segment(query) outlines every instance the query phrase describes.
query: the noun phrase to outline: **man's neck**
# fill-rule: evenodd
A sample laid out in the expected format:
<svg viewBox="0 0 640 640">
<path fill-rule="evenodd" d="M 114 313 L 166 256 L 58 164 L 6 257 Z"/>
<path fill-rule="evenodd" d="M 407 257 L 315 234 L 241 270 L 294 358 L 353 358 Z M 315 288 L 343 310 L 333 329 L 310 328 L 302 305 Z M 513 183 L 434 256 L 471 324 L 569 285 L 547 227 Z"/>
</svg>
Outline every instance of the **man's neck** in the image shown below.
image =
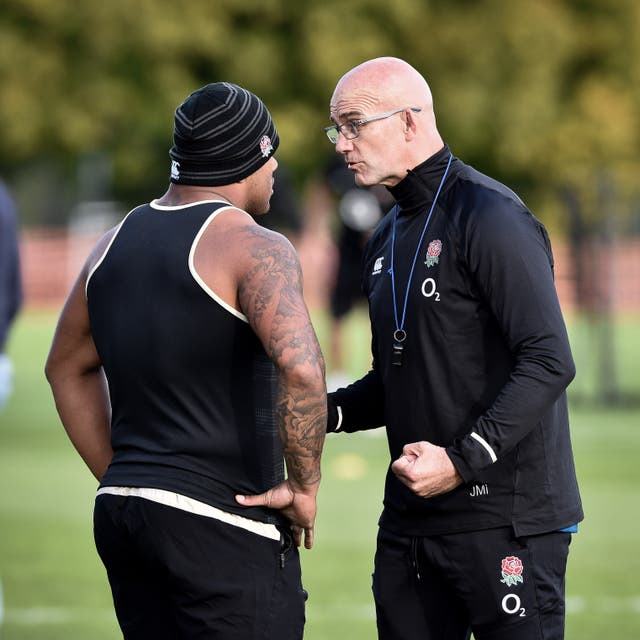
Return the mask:
<svg viewBox="0 0 640 640">
<path fill-rule="evenodd" d="M 164 206 L 175 206 L 210 200 L 214 200 L 226 202 L 240 208 L 238 194 L 233 185 L 225 185 L 217 187 L 182 185 L 171 183 L 168 189 L 164 195 L 156 200 L 157 203 Z"/>
</svg>

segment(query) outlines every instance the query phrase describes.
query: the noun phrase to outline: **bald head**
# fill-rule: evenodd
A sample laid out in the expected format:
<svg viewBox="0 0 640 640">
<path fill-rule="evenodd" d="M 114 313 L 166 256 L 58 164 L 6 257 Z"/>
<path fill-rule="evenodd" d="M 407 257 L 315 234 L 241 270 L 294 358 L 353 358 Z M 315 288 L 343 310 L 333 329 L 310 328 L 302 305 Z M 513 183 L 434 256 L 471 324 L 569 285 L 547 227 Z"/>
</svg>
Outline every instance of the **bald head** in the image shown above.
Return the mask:
<svg viewBox="0 0 640 640">
<path fill-rule="evenodd" d="M 331 101 L 332 109 L 337 95 L 344 92 L 362 98 L 373 107 L 390 108 L 403 105 L 419 107 L 428 112 L 433 112 L 433 103 L 430 89 L 424 77 L 414 68 L 402 59 L 391 57 L 381 57 L 364 62 L 347 72 L 338 82 Z"/>
<path fill-rule="evenodd" d="M 340 78 L 332 95 L 330 106 L 330 117 L 342 130 L 343 123 L 363 121 L 362 134 L 355 137 L 339 135 L 336 142 L 336 151 L 343 154 L 349 167 L 355 174 L 357 183 L 362 186 L 374 184 L 392 185 L 404 178 L 408 169 L 413 168 L 441 149 L 444 143 L 437 129 L 431 91 L 424 77 L 406 61 L 392 57 L 382 57 L 367 61 L 353 68 Z"/>
</svg>

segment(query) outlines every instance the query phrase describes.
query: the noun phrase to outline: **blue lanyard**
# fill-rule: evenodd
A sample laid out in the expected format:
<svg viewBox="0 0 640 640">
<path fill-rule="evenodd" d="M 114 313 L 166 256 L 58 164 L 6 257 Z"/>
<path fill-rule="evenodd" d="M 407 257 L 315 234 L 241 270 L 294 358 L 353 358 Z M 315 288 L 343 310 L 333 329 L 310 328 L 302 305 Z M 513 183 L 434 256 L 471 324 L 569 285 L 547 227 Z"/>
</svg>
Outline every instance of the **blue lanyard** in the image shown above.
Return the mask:
<svg viewBox="0 0 640 640">
<path fill-rule="evenodd" d="M 454 156 L 450 155 L 449 159 L 433 201 L 422 231 L 415 253 L 409 276 L 405 293 L 401 320 L 399 324 L 398 319 L 398 312 L 396 298 L 394 267 L 395 241 L 397 220 L 399 207 L 395 207 L 392 231 L 391 264 L 390 269 L 393 299 L 393 307 L 395 323 L 395 330 L 393 336 L 395 342 L 402 343 L 406 338 L 406 333 L 404 327 L 410 287 L 415 267 L 422 243 L 436 205 L 439 195 L 444 183 Z M 401 345 L 398 344 L 393 346 L 401 351 Z"/>
</svg>

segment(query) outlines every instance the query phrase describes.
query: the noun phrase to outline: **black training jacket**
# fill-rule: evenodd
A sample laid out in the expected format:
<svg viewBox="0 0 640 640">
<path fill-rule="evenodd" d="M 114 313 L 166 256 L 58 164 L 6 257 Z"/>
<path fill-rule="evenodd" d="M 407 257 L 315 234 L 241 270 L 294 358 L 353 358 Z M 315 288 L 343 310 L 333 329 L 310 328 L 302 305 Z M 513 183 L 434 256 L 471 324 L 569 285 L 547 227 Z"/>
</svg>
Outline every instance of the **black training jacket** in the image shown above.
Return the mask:
<svg viewBox="0 0 640 640">
<path fill-rule="evenodd" d="M 454 157 L 421 244 L 417 245 L 451 153 L 447 145 L 390 190 L 398 205 L 395 235 L 394 270 L 397 315 L 394 311 L 390 265 L 395 208 L 384 217 L 367 245 L 363 265 L 363 288 L 368 298 L 372 332 L 373 368 L 364 378 L 329 395 L 330 417 L 342 412 L 341 430 L 349 432 L 386 425 L 391 461 L 399 457 L 405 444 L 425 440 L 445 448 L 465 483 L 447 494 L 427 499 L 416 496 L 388 470 L 380 526 L 406 535 L 428 535 L 512 525 L 516 535 L 532 535 L 571 526 L 583 518 L 572 453 L 565 389 L 576 373 L 553 279 L 553 257 L 547 231 L 512 191 Z M 417 257 L 406 300 L 402 366 L 394 365 L 394 331 L 402 319 L 407 283 L 417 249 Z"/>
</svg>

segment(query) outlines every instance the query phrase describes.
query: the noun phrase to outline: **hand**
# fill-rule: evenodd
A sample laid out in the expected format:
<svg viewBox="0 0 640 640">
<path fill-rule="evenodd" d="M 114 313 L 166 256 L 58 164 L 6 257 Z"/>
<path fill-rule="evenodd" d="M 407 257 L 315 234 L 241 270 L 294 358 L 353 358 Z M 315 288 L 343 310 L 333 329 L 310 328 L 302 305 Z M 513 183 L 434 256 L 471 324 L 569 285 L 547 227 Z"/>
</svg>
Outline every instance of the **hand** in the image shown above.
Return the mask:
<svg viewBox="0 0 640 640">
<path fill-rule="evenodd" d="M 401 456 L 391 464 L 391 469 L 400 480 L 417 495 L 424 498 L 436 496 L 450 491 L 462 483 L 462 479 L 458 473 L 446 452 L 445 448 L 434 445 L 425 441 L 405 445 Z"/>
<path fill-rule="evenodd" d="M 304 532 L 304 546 L 308 549 L 312 549 L 314 538 L 314 524 L 316 513 L 316 504 L 317 484 L 307 489 L 294 489 L 289 480 L 285 481 L 261 494 L 252 496 L 236 495 L 236 501 L 243 506 L 263 506 L 281 511 L 290 523 L 294 542 L 299 548 Z"/>
</svg>

